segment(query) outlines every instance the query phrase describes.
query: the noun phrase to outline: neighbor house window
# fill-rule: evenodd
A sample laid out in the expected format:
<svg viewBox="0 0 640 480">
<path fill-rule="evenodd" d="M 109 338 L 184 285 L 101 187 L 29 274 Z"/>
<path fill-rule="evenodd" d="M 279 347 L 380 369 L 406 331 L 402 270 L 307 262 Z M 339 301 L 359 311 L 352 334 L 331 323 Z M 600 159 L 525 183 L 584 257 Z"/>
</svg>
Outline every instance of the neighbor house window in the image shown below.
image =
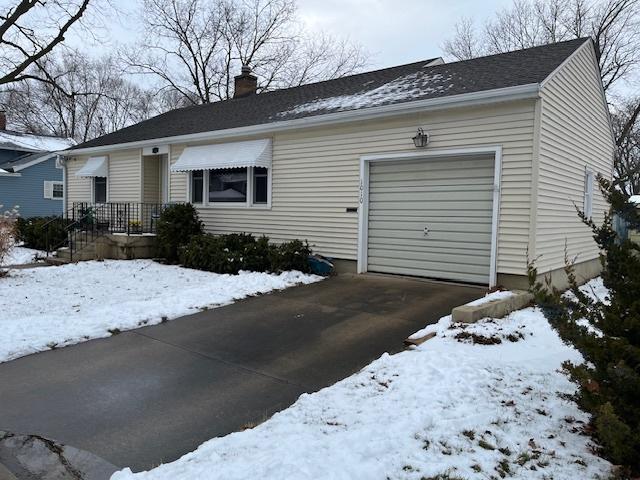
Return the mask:
<svg viewBox="0 0 640 480">
<path fill-rule="evenodd" d="M 586 170 L 585 173 L 584 197 L 583 212 L 587 218 L 591 218 L 593 213 L 593 207 L 594 185 L 594 174 L 592 171 Z"/>
<path fill-rule="evenodd" d="M 247 168 L 235 168 L 231 169 L 209 170 L 209 176 L 208 202 L 212 203 L 246 203 L 247 199 Z"/>
<path fill-rule="evenodd" d="M 64 195 L 63 183 L 59 181 L 44 181 L 44 199 L 62 199 Z"/>
<path fill-rule="evenodd" d="M 63 183 L 61 182 L 53 182 L 52 189 L 52 198 L 55 199 L 62 199 L 64 196 L 64 190 Z"/>
<path fill-rule="evenodd" d="M 200 170 L 198 171 L 193 171 L 191 174 L 191 202 L 199 204 L 203 203 L 204 176 L 204 171 Z"/>
<path fill-rule="evenodd" d="M 94 203 L 107 203 L 107 177 L 94 177 Z"/>
</svg>

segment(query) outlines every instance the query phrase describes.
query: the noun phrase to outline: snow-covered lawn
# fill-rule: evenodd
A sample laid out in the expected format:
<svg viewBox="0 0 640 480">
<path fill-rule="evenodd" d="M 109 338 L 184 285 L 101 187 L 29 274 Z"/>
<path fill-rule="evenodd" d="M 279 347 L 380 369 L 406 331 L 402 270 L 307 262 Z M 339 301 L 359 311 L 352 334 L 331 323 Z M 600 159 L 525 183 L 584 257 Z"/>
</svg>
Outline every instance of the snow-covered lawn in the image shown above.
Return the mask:
<svg viewBox="0 0 640 480">
<path fill-rule="evenodd" d="M 229 304 L 246 297 L 296 285 L 320 281 L 321 277 L 294 272 L 285 272 L 279 275 L 263 273 L 242 272 L 238 275 L 222 275 L 160 264 L 149 260 L 109 261 L 102 262 L 92 261 L 55 267 L 15 270 L 7 277 L 0 279 L 0 362 L 11 360 L 31 353 L 111 335 L 110 331 L 123 330 L 154 324 L 204 309 Z"/>
<path fill-rule="evenodd" d="M 451 325 L 450 316 L 424 331 L 437 331 L 437 336 L 417 347 L 392 356 L 386 354 L 353 376 L 313 394 L 301 396 L 293 406 L 253 429 L 210 440 L 175 462 L 160 466 L 148 472 L 133 474 L 127 469 L 113 475 L 112 480 L 248 479 L 453 479 L 594 479 L 606 477 L 610 467 L 607 462 L 592 454 L 589 438 L 580 432 L 589 418 L 561 395 L 575 392 L 575 387 L 559 369 L 564 360 L 582 361 L 576 350 L 563 344 L 537 308 L 526 308 L 500 320 L 489 319 L 473 325 Z"/>
<path fill-rule="evenodd" d="M 1 266 L 6 266 L 21 265 L 33 263 L 36 261 L 36 257 L 41 258 L 45 256 L 46 252 L 20 246 L 13 246 L 5 257 Z"/>
</svg>

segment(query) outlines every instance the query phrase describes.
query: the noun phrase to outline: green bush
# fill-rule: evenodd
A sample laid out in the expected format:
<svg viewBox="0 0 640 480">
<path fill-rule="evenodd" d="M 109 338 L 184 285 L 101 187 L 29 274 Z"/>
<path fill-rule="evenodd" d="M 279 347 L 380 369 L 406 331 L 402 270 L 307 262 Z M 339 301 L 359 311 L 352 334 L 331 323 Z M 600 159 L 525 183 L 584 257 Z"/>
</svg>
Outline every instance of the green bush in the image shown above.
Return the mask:
<svg viewBox="0 0 640 480">
<path fill-rule="evenodd" d="M 194 206 L 188 203 L 186 204 L 173 204 L 164 209 L 160 216 L 157 226 L 157 254 L 171 264 L 178 261 L 178 252 L 180 247 L 189 243 L 192 237 L 203 233 L 203 225 Z"/>
<path fill-rule="evenodd" d="M 56 248 L 64 244 L 67 239 L 67 227 L 72 221 L 59 217 L 51 216 L 49 217 L 33 217 L 26 219 L 18 218 L 17 223 L 17 240 L 23 242 L 26 247 L 42 250 L 47 250 L 47 240 L 50 248 Z"/>
<path fill-rule="evenodd" d="M 219 273 L 236 274 L 241 270 L 263 272 L 279 272 L 289 270 L 309 271 L 308 257 L 312 252 L 307 243 L 297 240 L 276 245 L 269 243 L 269 239 L 264 236 L 257 238 L 249 234 L 242 233 L 217 236 L 207 234 L 192 237 L 189 243 L 180 249 L 180 263 L 186 267 Z"/>
<path fill-rule="evenodd" d="M 576 347 L 583 355 L 586 362 L 578 365 L 568 363 L 565 366 L 571 377 L 580 387 L 575 399 L 580 407 L 591 414 L 593 432 L 600 445 L 602 455 L 621 467 L 620 478 L 636 478 L 640 473 L 640 245 L 619 237 L 611 224 L 614 213 L 624 219 L 632 229 L 640 230 L 640 213 L 625 194 L 609 181 L 599 178 L 601 189 L 611 208 L 600 226 L 579 211 L 579 215 L 583 222 L 592 229 L 594 240 L 601 249 L 602 279 L 609 292 L 607 303 L 595 301 L 579 289 L 573 265 L 570 261 L 565 268 L 573 295 L 565 295 L 550 286 L 550 280 L 544 284 L 535 280 L 537 273 L 533 264 L 529 268 L 529 276 L 532 290 L 545 315 L 564 341 Z M 595 331 L 584 325 L 583 318 L 588 321 Z"/>
</svg>

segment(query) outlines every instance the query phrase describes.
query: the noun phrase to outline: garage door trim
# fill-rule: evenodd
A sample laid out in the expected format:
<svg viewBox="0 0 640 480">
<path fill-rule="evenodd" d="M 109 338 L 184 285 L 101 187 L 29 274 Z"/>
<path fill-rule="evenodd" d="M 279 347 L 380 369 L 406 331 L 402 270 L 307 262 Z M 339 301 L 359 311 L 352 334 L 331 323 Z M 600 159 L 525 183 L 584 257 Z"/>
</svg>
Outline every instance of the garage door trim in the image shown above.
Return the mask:
<svg viewBox="0 0 640 480">
<path fill-rule="evenodd" d="M 497 244 L 498 222 L 500 206 L 500 185 L 502 158 L 502 147 L 498 145 L 449 149 L 435 149 L 426 151 L 378 154 L 360 156 L 360 165 L 359 203 L 358 216 L 358 244 L 357 267 L 358 273 L 366 273 L 368 263 L 368 227 L 369 205 L 369 169 L 372 162 L 395 162 L 411 160 L 421 160 L 428 161 L 434 159 L 441 159 L 448 156 L 453 157 L 494 154 L 494 181 L 492 211 L 490 263 L 490 274 L 489 287 L 495 286 L 497 278 Z"/>
</svg>

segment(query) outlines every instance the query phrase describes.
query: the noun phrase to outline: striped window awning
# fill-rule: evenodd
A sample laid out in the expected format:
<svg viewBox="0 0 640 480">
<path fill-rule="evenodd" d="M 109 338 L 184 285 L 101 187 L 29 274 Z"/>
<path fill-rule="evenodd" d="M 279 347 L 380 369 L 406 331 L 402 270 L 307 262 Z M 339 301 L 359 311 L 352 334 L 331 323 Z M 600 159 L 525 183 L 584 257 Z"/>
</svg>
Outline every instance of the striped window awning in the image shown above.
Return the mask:
<svg viewBox="0 0 640 480">
<path fill-rule="evenodd" d="M 108 158 L 105 156 L 101 156 L 99 157 L 90 157 L 85 164 L 75 175 L 78 177 L 108 177 Z"/>
<path fill-rule="evenodd" d="M 270 168 L 272 160 L 272 145 L 270 139 L 257 140 L 198 146 L 186 147 L 175 164 L 170 167 L 172 172 L 184 172 L 198 170 L 208 170 L 247 167 L 261 167 Z"/>
</svg>

